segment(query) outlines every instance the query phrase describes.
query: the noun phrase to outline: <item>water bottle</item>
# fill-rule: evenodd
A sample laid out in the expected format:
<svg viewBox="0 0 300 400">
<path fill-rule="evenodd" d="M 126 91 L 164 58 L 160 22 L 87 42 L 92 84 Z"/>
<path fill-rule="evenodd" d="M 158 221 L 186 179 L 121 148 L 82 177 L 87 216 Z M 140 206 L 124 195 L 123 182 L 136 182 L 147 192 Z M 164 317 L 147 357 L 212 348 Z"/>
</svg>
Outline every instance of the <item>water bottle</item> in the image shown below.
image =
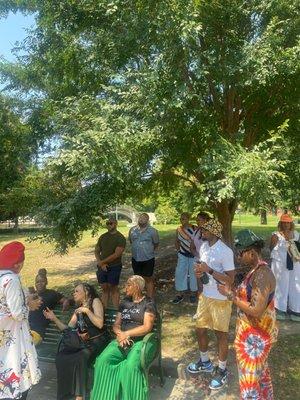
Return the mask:
<svg viewBox="0 0 300 400">
<path fill-rule="evenodd" d="M 205 272 L 204 271 L 201 277 L 200 278 L 200 282 L 201 280 L 202 284 L 208 284 L 209 280 L 209 277 L 207 273 Z"/>
<path fill-rule="evenodd" d="M 78 331 L 80 334 L 86 333 L 87 331 L 87 326 L 84 320 L 83 314 L 82 313 L 78 313 L 77 315 L 77 319 Z"/>
</svg>

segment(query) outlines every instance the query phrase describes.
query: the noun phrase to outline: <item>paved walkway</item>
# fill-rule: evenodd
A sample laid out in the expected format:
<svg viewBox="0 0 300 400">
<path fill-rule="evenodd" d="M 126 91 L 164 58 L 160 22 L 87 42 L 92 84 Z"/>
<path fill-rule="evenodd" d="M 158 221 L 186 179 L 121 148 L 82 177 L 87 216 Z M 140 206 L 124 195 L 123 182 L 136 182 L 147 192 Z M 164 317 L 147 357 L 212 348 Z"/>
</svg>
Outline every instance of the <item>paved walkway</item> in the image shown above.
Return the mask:
<svg viewBox="0 0 300 400">
<path fill-rule="evenodd" d="M 150 376 L 150 396 L 149 400 L 205 400 L 209 399 L 220 400 L 236 400 L 239 398 L 228 394 L 226 388 L 220 392 L 213 394 L 209 394 L 206 389 L 207 387 L 207 377 L 203 378 L 193 379 L 186 378 L 182 369 L 185 366 L 181 365 L 181 372 L 179 369 L 180 378 L 176 379 L 168 376 L 163 387 L 160 386 L 159 379 L 157 376 Z M 47 363 L 41 362 L 40 366 L 42 373 L 42 378 L 39 384 L 33 387 L 32 391 L 29 393 L 28 400 L 56 400 L 56 374 L 55 365 Z"/>
<path fill-rule="evenodd" d="M 56 365 L 42 362 L 40 366 L 42 373 L 42 378 L 39 384 L 33 387 L 32 391 L 29 393 L 28 400 L 56 400 L 56 371 L 55 366 Z M 172 392 L 174 388 L 176 382 L 175 378 L 167 378 L 164 387 L 161 387 L 159 383 L 159 378 L 156 376 L 150 376 L 150 400 L 162 400 L 169 399 Z M 176 400 L 174 397 L 172 400 Z"/>
</svg>

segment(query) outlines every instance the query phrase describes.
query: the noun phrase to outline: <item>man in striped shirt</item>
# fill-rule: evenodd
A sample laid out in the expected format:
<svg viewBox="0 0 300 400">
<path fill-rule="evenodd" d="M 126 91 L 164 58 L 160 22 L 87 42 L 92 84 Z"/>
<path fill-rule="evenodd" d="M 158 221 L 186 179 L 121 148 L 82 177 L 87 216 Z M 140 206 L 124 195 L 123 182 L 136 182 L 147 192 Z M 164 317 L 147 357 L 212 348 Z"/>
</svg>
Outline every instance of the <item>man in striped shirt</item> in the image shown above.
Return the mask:
<svg viewBox="0 0 300 400">
<path fill-rule="evenodd" d="M 197 281 L 195 275 L 194 268 L 194 256 L 191 251 L 191 244 L 192 240 L 196 227 L 190 224 L 189 221 L 190 217 L 187 212 L 182 213 L 180 218 L 181 226 L 177 227 L 176 234 L 175 246 L 177 250 L 178 254 L 178 260 L 175 273 L 175 288 L 177 292 L 176 297 L 172 301 L 173 304 L 179 304 L 184 298 L 184 292 L 190 289 L 190 302 L 194 304 L 197 300 Z"/>
</svg>

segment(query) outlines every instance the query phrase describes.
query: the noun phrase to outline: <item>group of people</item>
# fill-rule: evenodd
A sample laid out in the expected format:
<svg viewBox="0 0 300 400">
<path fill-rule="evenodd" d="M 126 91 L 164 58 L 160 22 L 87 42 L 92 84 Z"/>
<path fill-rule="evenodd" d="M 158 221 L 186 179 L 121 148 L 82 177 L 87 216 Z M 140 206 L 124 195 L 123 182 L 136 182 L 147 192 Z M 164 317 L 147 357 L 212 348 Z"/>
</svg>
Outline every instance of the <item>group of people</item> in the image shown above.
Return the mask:
<svg viewBox="0 0 300 400">
<path fill-rule="evenodd" d="M 118 286 L 122 267 L 122 255 L 125 249 L 126 239 L 117 229 L 117 220 L 111 217 L 107 222 L 107 233 L 100 236 L 95 249 L 97 264 L 97 278 L 102 290 L 101 301 L 92 285 L 81 283 L 76 286 L 72 300 L 53 290 L 47 289 L 47 272 L 43 269 L 39 270 L 35 283 L 35 289 L 24 290 L 21 285 L 19 275 L 24 263 L 25 249 L 22 243 L 12 242 L 0 249 L 0 399 L 26 399 L 28 390 L 41 379 L 35 347 L 42 341 L 48 323 L 52 320 L 63 333 L 56 357 L 57 379 L 57 400 L 69 399 L 82 400 L 87 398 L 87 381 L 89 365 L 94 364 L 94 379 L 90 400 L 115 400 L 120 397 L 130 400 L 146 400 L 148 396 L 148 385 L 140 367 L 140 357 L 143 337 L 152 330 L 156 315 L 153 274 L 155 262 L 155 251 L 159 243 L 158 231 L 149 225 L 149 216 L 143 213 L 139 218 L 138 225 L 129 230 L 129 238 L 132 248 L 132 266 L 135 274 L 127 280 L 125 288 L 126 297 L 120 302 Z M 281 218 L 277 232 L 273 234 L 271 241 L 271 269 L 262 259 L 261 252 L 265 241 L 247 229 L 237 233 L 235 240 L 235 252 L 222 241 L 222 225 L 206 213 L 198 213 L 196 227 L 190 224 L 188 214 L 181 214 L 181 226 L 177 229 L 175 245 L 178 253 L 178 261 L 175 274 L 176 297 L 172 302 L 179 305 L 188 290 L 190 303 L 198 302 L 195 318 L 200 359 L 189 364 L 187 369 L 190 374 L 213 373 L 209 388 L 216 390 L 222 388 L 227 381 L 228 332 L 233 303 L 237 306 L 236 336 L 234 344 L 239 372 L 241 399 L 273 399 L 273 391 L 267 360 L 271 348 L 277 337 L 276 310 L 278 319 L 287 318 L 287 312 L 292 313 L 292 319 L 297 321 L 300 313 L 299 256 L 297 245 L 299 234 L 295 232 L 291 216 L 284 214 Z M 105 326 L 104 311 L 110 300 L 119 309 L 113 329 L 114 341 Z M 218 364 L 215 368 L 208 354 L 208 328 L 216 333 L 218 348 Z M 61 321 L 52 310 L 59 302 L 65 310 L 75 303 L 75 310 L 68 324 Z M 234 283 L 237 270 L 242 273 L 242 279 L 238 284 Z"/>
<path fill-rule="evenodd" d="M 148 399 L 148 386 L 139 364 L 143 337 L 152 330 L 156 314 L 155 304 L 152 299 L 144 295 L 145 281 L 140 275 L 133 275 L 127 280 L 125 289 L 126 295 L 119 305 L 115 323 L 113 329 L 116 339 L 112 339 L 105 325 L 103 305 L 93 286 L 86 283 L 80 283 L 75 288 L 73 296 L 76 307 L 68 324 L 63 323 L 47 305 L 61 303 L 64 307 L 69 306 L 70 300 L 56 292 L 47 289 L 47 278 L 44 270 L 38 272 L 35 283 L 39 296 L 23 288 L 21 284 L 19 274 L 23 266 L 25 257 L 25 248 L 21 242 L 11 242 L 3 247 L 0 252 L 0 400 L 26 399 L 29 389 L 40 380 L 41 374 L 38 364 L 34 340 L 38 343 L 42 340 L 47 321 L 53 321 L 62 333 L 62 337 L 56 357 L 57 379 L 57 400 L 71 399 L 82 400 L 87 399 L 87 382 L 89 365 L 94 364 L 94 380 L 90 399 L 95 400 L 103 399 L 114 400 L 122 393 L 122 398 L 144 400 Z M 41 323 L 41 314 L 41 312 L 46 323 Z"/>
<path fill-rule="evenodd" d="M 267 360 L 271 347 L 276 340 L 278 331 L 276 321 L 289 318 L 293 321 L 300 321 L 300 271 L 299 234 L 294 229 L 293 221 L 290 215 L 283 213 L 278 224 L 278 231 L 273 233 L 271 240 L 271 268 L 262 259 L 261 252 L 265 245 L 262 239 L 249 230 L 242 230 L 237 233 L 235 240 L 235 254 L 222 240 L 222 225 L 204 212 L 197 214 L 197 226 L 190 225 L 188 213 L 181 214 L 181 226 L 177 229 L 175 245 L 178 251 L 178 259 L 175 275 L 176 296 L 171 302 L 176 305 L 183 301 L 185 292 L 190 292 L 190 300 L 192 304 L 197 290 L 199 294 L 196 318 L 196 330 L 200 352 L 199 360 L 188 365 L 187 369 L 190 374 L 213 373 L 209 387 L 213 390 L 221 389 L 227 381 L 228 332 L 231 315 L 232 304 L 236 305 L 238 312 L 236 326 L 235 346 L 239 375 L 241 399 L 273 399 L 273 392 Z M 218 365 L 214 368 L 208 354 L 208 329 L 213 330 L 217 338 L 218 350 Z M 237 271 L 243 278 L 237 285 L 235 281 Z"/>
<path fill-rule="evenodd" d="M 120 298 L 118 286 L 122 269 L 122 255 L 126 246 L 126 239 L 124 235 L 117 230 L 118 222 L 115 217 L 111 216 L 106 222 L 107 232 L 101 235 L 95 247 L 95 255 L 97 262 L 97 276 L 98 282 L 102 289 L 102 301 L 104 306 L 107 307 L 109 299 L 116 308 L 118 307 Z M 149 215 L 143 212 L 138 219 L 138 224 L 129 230 L 128 237 L 132 251 L 132 267 L 134 274 L 142 276 L 145 280 L 147 297 L 154 298 L 154 283 L 153 276 L 155 264 L 155 252 L 159 245 L 159 238 L 158 231 L 149 224 Z"/>
</svg>

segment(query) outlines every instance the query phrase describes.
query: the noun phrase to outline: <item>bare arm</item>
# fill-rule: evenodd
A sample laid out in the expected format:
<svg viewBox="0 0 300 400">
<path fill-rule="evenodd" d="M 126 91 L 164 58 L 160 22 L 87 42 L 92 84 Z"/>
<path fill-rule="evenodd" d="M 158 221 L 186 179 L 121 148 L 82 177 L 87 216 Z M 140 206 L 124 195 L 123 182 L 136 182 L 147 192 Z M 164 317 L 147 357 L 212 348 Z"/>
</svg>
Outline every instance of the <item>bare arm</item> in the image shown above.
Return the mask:
<svg viewBox="0 0 300 400">
<path fill-rule="evenodd" d="M 251 317 L 260 318 L 265 310 L 266 310 L 270 294 L 275 288 L 274 280 L 271 276 L 271 271 L 269 271 L 265 268 L 261 268 L 260 270 L 256 272 L 253 280 L 252 287 L 252 293 L 250 302 L 244 301 L 234 294 L 228 287 L 224 291 L 219 289 L 220 292 L 225 295 L 233 295 L 232 301 L 244 312 Z"/>
<path fill-rule="evenodd" d="M 62 331 L 68 327 L 68 326 L 61 321 L 60 320 L 54 313 L 54 312 L 47 307 L 43 312 L 45 318 L 53 322 L 58 328 L 58 329 Z M 70 323 L 72 320 L 74 316 L 75 315 L 73 315 L 69 323 L 69 327 L 74 325 L 70 325 Z"/>
<path fill-rule="evenodd" d="M 212 275 L 212 277 L 216 279 L 218 281 L 223 282 L 221 283 L 226 283 L 231 286 L 233 284 L 235 275 L 235 270 L 230 270 L 232 271 L 227 271 L 221 274 L 221 273 L 214 271 Z"/>
<path fill-rule="evenodd" d="M 278 236 L 275 234 L 274 234 L 271 236 L 270 247 L 271 252 L 276 245 L 277 245 L 278 241 Z"/>
<path fill-rule="evenodd" d="M 154 323 L 155 317 L 155 315 L 151 313 L 145 312 L 144 317 L 143 325 L 140 326 L 132 329 L 128 330 L 125 332 L 127 336 L 135 336 L 133 337 L 139 336 L 143 336 L 152 331 Z"/>
<path fill-rule="evenodd" d="M 191 241 L 190 246 L 190 251 L 194 256 L 198 256 L 197 255 L 196 247 L 194 241 Z"/>
<path fill-rule="evenodd" d="M 115 322 L 113 326 L 113 331 L 117 336 L 121 331 L 121 313 L 118 312 L 116 317 Z"/>
<path fill-rule="evenodd" d="M 95 247 L 95 257 L 97 261 L 98 266 L 99 265 L 101 261 L 100 256 L 101 252 L 99 242 L 99 240 Z"/>
<path fill-rule="evenodd" d="M 123 253 L 125 249 L 125 247 L 116 247 L 115 252 L 109 256 L 104 259 L 100 261 L 100 263 L 105 264 L 107 264 L 115 260 L 120 257 Z"/>
<path fill-rule="evenodd" d="M 159 246 L 159 238 L 158 231 L 156 230 L 153 231 L 152 240 L 154 248 L 154 250 L 158 250 L 157 249 Z"/>
<path fill-rule="evenodd" d="M 178 239 L 177 229 L 176 231 L 175 246 L 176 250 L 179 251 L 180 249 L 180 243 Z"/>
<path fill-rule="evenodd" d="M 225 271 L 223 272 L 225 273 L 220 273 L 214 270 L 213 269 L 213 273 L 211 274 L 213 278 L 221 283 L 226 284 L 230 287 L 234 281 L 235 274 L 235 270 Z M 201 277 L 203 272 L 209 273 L 212 269 L 205 262 L 201 262 L 196 264 L 195 269 L 195 274 L 197 278 Z"/>
<path fill-rule="evenodd" d="M 86 307 L 80 307 L 75 310 L 75 313 L 85 313 L 93 324 L 94 325 L 100 329 L 103 327 L 104 318 L 103 317 L 104 312 L 103 311 L 103 307 L 101 302 L 99 298 L 95 298 L 92 305 L 93 311 Z"/>
</svg>

